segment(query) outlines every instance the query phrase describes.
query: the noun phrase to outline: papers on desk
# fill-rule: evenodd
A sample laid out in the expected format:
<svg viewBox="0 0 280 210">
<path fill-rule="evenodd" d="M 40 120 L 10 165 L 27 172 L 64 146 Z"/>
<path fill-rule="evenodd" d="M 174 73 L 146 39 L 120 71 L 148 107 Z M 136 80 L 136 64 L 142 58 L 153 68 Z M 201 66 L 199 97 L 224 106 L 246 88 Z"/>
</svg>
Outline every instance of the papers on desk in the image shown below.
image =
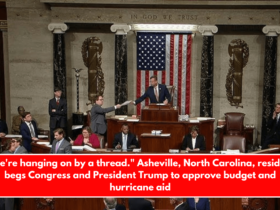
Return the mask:
<svg viewBox="0 0 280 210">
<path fill-rule="evenodd" d="M 97 150 L 87 145 L 84 145 L 84 149 L 88 150 L 89 151 L 97 151 Z"/>
<path fill-rule="evenodd" d="M 45 146 L 49 145 L 49 142 L 37 142 L 37 144 L 41 145 L 45 145 Z"/>
<path fill-rule="evenodd" d="M 72 151 L 83 151 L 84 147 L 85 146 L 72 146 Z"/>
<path fill-rule="evenodd" d="M 22 136 L 23 135 L 19 135 L 9 134 L 4 137 L 9 138 L 21 138 Z"/>
<path fill-rule="evenodd" d="M 156 105 L 162 106 L 166 104 L 163 103 L 157 103 Z"/>
<path fill-rule="evenodd" d="M 199 123 L 199 120 L 189 120 L 190 123 Z"/>
<path fill-rule="evenodd" d="M 38 135 L 39 140 L 40 139 L 44 138 L 48 138 L 48 136 L 46 135 Z"/>
<path fill-rule="evenodd" d="M 160 135 L 162 132 L 162 130 L 152 130 L 152 132 L 151 133 L 155 135 Z"/>
<path fill-rule="evenodd" d="M 125 102 L 120 105 L 123 106 L 130 104 L 131 101 L 125 101 Z"/>
<path fill-rule="evenodd" d="M 127 119 L 126 120 L 126 121 L 133 122 L 138 122 L 140 120 L 136 118 L 135 119 L 131 118 Z"/>
<path fill-rule="evenodd" d="M 83 125 L 72 125 L 72 130 L 82 129 Z"/>
<path fill-rule="evenodd" d="M 240 150 L 232 150 L 228 149 L 225 151 L 221 151 L 221 154 L 240 154 Z"/>
<path fill-rule="evenodd" d="M 171 134 L 169 133 L 164 133 L 166 134 L 161 134 L 161 136 L 171 136 Z"/>
<path fill-rule="evenodd" d="M 136 148 L 131 151 L 135 152 L 141 152 L 141 148 Z"/>
<path fill-rule="evenodd" d="M 169 153 L 175 154 L 173 153 L 179 153 L 179 149 L 169 149 Z"/>
<path fill-rule="evenodd" d="M 119 120 L 123 120 L 129 116 L 126 115 L 116 115 L 111 118 L 114 118 Z"/>
<path fill-rule="evenodd" d="M 216 118 L 204 117 L 197 117 L 197 120 L 201 121 L 206 120 L 214 119 Z"/>
</svg>

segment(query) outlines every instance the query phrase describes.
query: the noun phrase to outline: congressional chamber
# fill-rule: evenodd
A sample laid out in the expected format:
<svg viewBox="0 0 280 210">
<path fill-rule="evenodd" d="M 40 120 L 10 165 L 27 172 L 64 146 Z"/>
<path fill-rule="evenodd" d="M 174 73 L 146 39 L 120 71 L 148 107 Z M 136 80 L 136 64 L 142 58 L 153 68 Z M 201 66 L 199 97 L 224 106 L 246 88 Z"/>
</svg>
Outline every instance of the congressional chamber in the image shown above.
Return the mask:
<svg viewBox="0 0 280 210">
<path fill-rule="evenodd" d="M 180 0 L 166 1 L 152 0 L 148 1 L 98 0 L 0 0 L 0 130 L 1 150 L 2 154 L 15 154 L 26 150 L 31 154 L 68 153 L 97 155 L 102 154 L 173 154 L 188 155 L 233 153 L 244 154 L 258 154 L 261 161 L 263 154 L 280 154 L 280 62 L 278 62 L 280 25 L 279 9 L 280 5 L 279 1 L 230 1 L 184 1 Z M 0 210 L 29 209 L 108 209 L 102 198 L 37 198 L 0 198 Z M 279 198 L 209 198 L 211 209 L 257 209 L 261 210 L 280 209 Z M 175 198 L 172 206 L 169 198 L 157 198 L 148 198 L 155 209 L 162 210 L 176 209 L 180 207 Z M 129 198 L 117 198 L 118 204 L 124 208 L 129 209 Z M 54 136 L 55 129 L 62 129 L 59 139 Z M 260 186 L 260 190 L 264 191 L 266 186 Z M 43 190 L 45 186 L 39 186 L 38 190 Z M 123 126 L 129 131 L 124 133 Z M 67 145 L 67 151 L 61 147 Z M 198 188 L 209 190 L 203 186 Z"/>
</svg>

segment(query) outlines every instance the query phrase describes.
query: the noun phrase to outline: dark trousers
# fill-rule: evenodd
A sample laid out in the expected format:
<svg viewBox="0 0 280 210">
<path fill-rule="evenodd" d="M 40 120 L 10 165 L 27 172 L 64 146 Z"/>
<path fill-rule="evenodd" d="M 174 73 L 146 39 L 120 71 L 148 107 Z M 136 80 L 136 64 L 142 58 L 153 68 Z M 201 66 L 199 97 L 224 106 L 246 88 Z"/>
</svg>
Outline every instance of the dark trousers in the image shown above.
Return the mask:
<svg viewBox="0 0 280 210">
<path fill-rule="evenodd" d="M 14 208 L 14 198 L 0 198 L 0 210 L 13 210 Z"/>
<path fill-rule="evenodd" d="M 273 144 L 280 144 L 280 139 L 278 138 L 276 134 L 274 134 L 272 135 L 267 137 L 264 142 L 262 146 L 262 149 L 267 149 L 268 147 L 268 145 Z"/>
</svg>

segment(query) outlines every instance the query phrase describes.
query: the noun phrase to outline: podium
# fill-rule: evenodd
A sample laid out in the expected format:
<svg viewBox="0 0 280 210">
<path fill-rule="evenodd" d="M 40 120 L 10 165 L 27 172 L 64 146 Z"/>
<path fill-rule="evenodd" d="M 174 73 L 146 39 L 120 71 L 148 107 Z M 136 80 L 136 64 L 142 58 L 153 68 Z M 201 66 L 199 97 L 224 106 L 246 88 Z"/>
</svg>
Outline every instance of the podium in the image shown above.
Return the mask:
<svg viewBox="0 0 280 210">
<path fill-rule="evenodd" d="M 151 104 L 148 106 L 146 106 L 142 109 L 141 118 L 142 121 L 155 121 L 174 122 L 178 122 L 178 117 L 179 115 L 178 108 L 171 107 L 171 105 L 169 104 L 165 105 L 161 104 Z"/>
</svg>

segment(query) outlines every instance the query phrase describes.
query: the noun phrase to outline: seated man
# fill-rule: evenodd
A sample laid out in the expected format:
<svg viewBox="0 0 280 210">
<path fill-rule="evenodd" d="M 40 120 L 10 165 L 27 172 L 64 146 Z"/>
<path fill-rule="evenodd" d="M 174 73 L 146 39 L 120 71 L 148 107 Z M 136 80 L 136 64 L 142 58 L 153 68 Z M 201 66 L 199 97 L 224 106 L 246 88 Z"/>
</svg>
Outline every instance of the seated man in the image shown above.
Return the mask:
<svg viewBox="0 0 280 210">
<path fill-rule="evenodd" d="M 23 115 L 23 117 L 24 123 L 21 124 L 20 129 L 20 134 L 22 135 L 23 145 L 29 153 L 30 151 L 31 153 L 31 143 L 34 141 L 38 141 L 38 131 L 36 123 L 32 120 L 32 116 L 31 116 L 30 112 L 25 112 Z"/>
<path fill-rule="evenodd" d="M 16 139 L 11 139 L 15 141 L 14 148 L 14 154 L 27 154 L 28 152 L 24 147 L 23 145 L 22 147 L 22 139 L 20 138 L 14 138 Z"/>
<path fill-rule="evenodd" d="M 135 135 L 134 135 L 131 133 L 129 133 L 129 126 L 127 124 L 123 124 L 121 130 L 122 132 L 116 134 L 113 143 L 113 147 L 117 149 L 122 149 L 124 150 L 132 148 L 138 148 L 139 146 L 138 141 L 136 139 Z"/>
<path fill-rule="evenodd" d="M 23 121 L 24 123 L 23 119 L 23 115 L 25 112 L 25 110 L 23 106 L 19 106 L 17 110 L 18 110 L 18 115 L 14 116 L 12 122 L 12 134 L 20 134 L 20 126 Z"/>
<path fill-rule="evenodd" d="M 278 103 L 275 105 L 275 109 L 274 111 L 270 116 L 267 123 L 267 126 L 270 130 L 262 146 L 262 149 L 267 149 L 269 144 L 280 144 L 280 103 Z"/>
<path fill-rule="evenodd" d="M 53 141 L 52 146 L 50 152 L 52 154 L 71 154 L 72 152 L 72 148 L 71 143 L 64 139 L 65 133 L 63 129 L 61 128 L 56 128 L 58 129 L 54 130 L 54 136 L 55 140 Z"/>
<path fill-rule="evenodd" d="M 184 139 L 182 144 L 182 148 L 180 149 L 189 151 L 192 150 L 197 151 L 201 150 L 205 150 L 206 148 L 204 137 L 204 136 L 198 134 L 199 130 L 197 126 L 193 126 L 191 129 L 191 133 L 186 135 Z"/>
<path fill-rule="evenodd" d="M 4 137 L 7 133 L 8 135 L 8 128 L 6 122 L 0 119 L 0 137 Z"/>
<path fill-rule="evenodd" d="M 135 104 L 136 105 L 142 102 L 145 98 L 149 97 L 150 99 L 150 103 L 162 103 L 167 104 L 171 101 L 171 97 L 169 92 L 166 86 L 162 84 L 158 84 L 157 77 L 156 75 L 150 77 L 150 83 L 151 85 L 147 90 L 141 97 L 134 101 L 131 102 Z"/>
</svg>

